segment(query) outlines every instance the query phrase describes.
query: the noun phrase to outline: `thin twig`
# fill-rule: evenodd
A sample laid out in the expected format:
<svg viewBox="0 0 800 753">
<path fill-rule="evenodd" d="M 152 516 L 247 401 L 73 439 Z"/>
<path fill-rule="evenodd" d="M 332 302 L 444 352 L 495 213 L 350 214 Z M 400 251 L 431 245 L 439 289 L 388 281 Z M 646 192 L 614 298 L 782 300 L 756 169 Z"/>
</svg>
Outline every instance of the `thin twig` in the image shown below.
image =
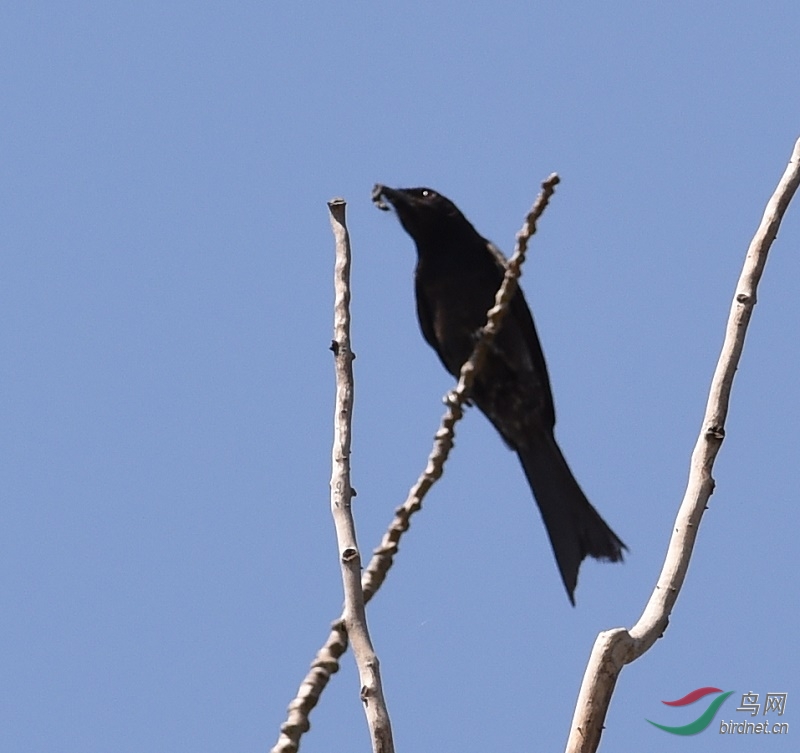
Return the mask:
<svg viewBox="0 0 800 753">
<path fill-rule="evenodd" d="M 336 390 L 333 445 L 332 451 L 331 508 L 336 530 L 345 601 L 342 622 L 352 644 L 361 682 L 361 698 L 364 705 L 374 753 L 394 753 L 390 720 L 383 693 L 378 658 L 374 650 L 367 625 L 364 597 L 361 584 L 361 557 L 357 544 L 356 533 L 351 504 L 353 492 L 350 481 L 351 428 L 354 394 L 354 384 L 352 362 L 354 358 L 350 337 L 350 273 L 351 257 L 349 237 L 345 221 L 346 203 L 341 198 L 329 202 L 330 218 L 336 246 L 334 320 L 334 338 L 332 347 L 335 356 Z"/>
<path fill-rule="evenodd" d="M 630 631 L 620 628 L 600 633 L 595 643 L 583 680 L 566 749 L 567 753 L 593 753 L 597 750 L 614 687 L 623 666 L 640 657 L 663 635 L 686 575 L 701 518 L 714 487 L 712 469 L 723 440 L 732 384 L 741 356 L 747 329 L 756 301 L 756 292 L 770 249 L 786 210 L 800 182 L 800 140 L 798 140 L 787 168 L 766 208 L 760 225 L 749 247 L 730 311 L 722 350 L 714 374 L 700 434 L 692 455 L 689 480 L 675 523 L 664 565 L 657 584 L 641 617 Z"/>
<path fill-rule="evenodd" d="M 542 189 L 516 237 L 515 250 L 508 262 L 505 276 L 496 296 L 494 305 L 487 314 L 487 323 L 481 331 L 472 354 L 463 366 L 456 387 L 445 396 L 446 409 L 434 438 L 434 443 L 424 471 L 410 490 L 404 503 L 395 510 L 395 515 L 362 576 L 362 586 L 365 604 L 371 599 L 383 584 L 399 548 L 400 540 L 409 527 L 411 516 L 421 509 L 423 499 L 431 487 L 442 475 L 444 464 L 453 446 L 455 425 L 463 415 L 463 406 L 468 398 L 472 384 L 492 341 L 498 332 L 509 303 L 517 287 L 529 240 L 536 231 L 536 224 L 546 208 L 561 178 L 553 173 L 542 184 Z M 281 726 L 281 735 L 270 753 L 294 753 L 298 750 L 300 737 L 310 728 L 309 715 L 331 677 L 339 668 L 339 659 L 347 649 L 347 633 L 340 618 L 332 623 L 330 634 L 313 661 L 309 672 L 302 682 L 297 695 L 289 705 L 287 721 Z"/>
</svg>

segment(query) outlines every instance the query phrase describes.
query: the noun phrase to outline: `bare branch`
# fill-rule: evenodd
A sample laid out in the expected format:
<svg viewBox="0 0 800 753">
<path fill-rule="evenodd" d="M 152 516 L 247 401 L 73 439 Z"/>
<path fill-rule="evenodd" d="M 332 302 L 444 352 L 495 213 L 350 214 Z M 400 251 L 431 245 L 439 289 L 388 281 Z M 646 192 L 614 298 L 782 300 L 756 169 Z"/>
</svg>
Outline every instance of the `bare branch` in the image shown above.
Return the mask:
<svg viewBox="0 0 800 753">
<path fill-rule="evenodd" d="M 724 428 L 734 376 L 740 360 L 747 328 L 756 300 L 756 292 L 771 245 L 776 236 L 783 216 L 800 182 L 800 140 L 798 140 L 787 168 L 766 208 L 760 225 L 749 247 L 730 311 L 722 350 L 713 378 L 701 432 L 693 452 L 687 488 L 677 516 L 664 565 L 657 584 L 640 619 L 630 630 L 619 628 L 601 633 L 596 640 L 584 677 L 566 749 L 568 753 L 592 753 L 597 749 L 615 683 L 623 666 L 637 659 L 662 636 L 686 575 L 700 521 L 714 486 L 712 468 L 725 434 Z"/>
<path fill-rule="evenodd" d="M 378 658 L 373 648 L 368 629 L 363 591 L 361 585 L 361 557 L 358 549 L 351 505 L 353 491 L 350 482 L 351 427 L 354 386 L 352 364 L 353 356 L 350 339 L 350 270 L 351 258 L 349 237 L 345 222 L 345 201 L 338 199 L 329 202 L 330 218 L 336 245 L 334 320 L 334 347 L 336 374 L 336 390 L 331 489 L 331 508 L 336 530 L 345 600 L 342 620 L 352 645 L 361 683 L 361 698 L 364 704 L 374 753 L 394 753 L 390 720 L 383 695 Z"/>
<path fill-rule="evenodd" d="M 445 462 L 453 446 L 455 425 L 463 415 L 463 406 L 466 401 L 477 371 L 485 357 L 492 339 L 496 336 L 510 300 L 516 290 L 529 239 L 536 231 L 536 224 L 546 208 L 561 178 L 556 174 L 551 174 L 542 184 L 542 189 L 517 235 L 514 253 L 507 263 L 507 269 L 503 282 L 497 292 L 494 305 L 487 315 L 487 323 L 477 341 L 473 353 L 462 368 L 458 384 L 445 398 L 447 408 L 434 438 L 434 444 L 425 469 L 411 489 L 404 503 L 396 509 L 395 515 L 362 576 L 362 586 L 365 604 L 371 599 L 382 585 L 397 553 L 401 536 L 409 529 L 411 516 L 422 508 L 422 502 L 429 489 L 442 474 Z M 339 668 L 339 659 L 347 649 L 347 634 L 341 617 L 332 624 L 331 631 L 324 645 L 318 652 L 294 699 L 289 705 L 287 721 L 281 726 L 281 735 L 270 753 L 294 753 L 298 750 L 300 737 L 310 728 L 309 715 L 331 677 Z"/>
<path fill-rule="evenodd" d="M 334 338 L 331 345 L 335 358 L 336 388 L 331 486 L 331 509 L 336 531 L 344 593 L 344 612 L 335 624 L 326 646 L 317 654 L 311 670 L 289 708 L 289 718 L 281 728 L 281 736 L 272 751 L 297 751 L 301 734 L 309 729 L 308 713 L 315 705 L 331 674 L 338 670 L 338 659 L 346 649 L 348 636 L 351 640 L 361 683 L 360 695 L 364 705 L 374 753 L 394 753 L 390 719 L 383 694 L 379 662 L 369 635 L 361 579 L 361 557 L 358 547 L 351 505 L 353 491 L 350 480 L 351 426 L 354 396 L 353 362 L 354 358 L 350 337 L 350 242 L 345 220 L 346 201 L 335 199 L 328 203 L 336 248 L 334 276 L 335 295 L 334 306 Z"/>
</svg>

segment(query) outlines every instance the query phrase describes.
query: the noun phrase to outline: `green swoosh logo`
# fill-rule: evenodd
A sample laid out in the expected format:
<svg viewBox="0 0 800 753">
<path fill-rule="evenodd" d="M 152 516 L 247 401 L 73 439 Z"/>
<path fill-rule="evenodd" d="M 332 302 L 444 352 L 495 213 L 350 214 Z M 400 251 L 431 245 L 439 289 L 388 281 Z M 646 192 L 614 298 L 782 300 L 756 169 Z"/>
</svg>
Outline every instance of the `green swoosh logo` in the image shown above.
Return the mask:
<svg viewBox="0 0 800 753">
<path fill-rule="evenodd" d="M 658 724 L 650 720 L 646 720 L 656 727 L 670 733 L 684 736 L 697 734 L 707 728 L 722 704 L 734 691 L 729 691 L 714 699 L 705 712 L 696 720 L 686 725 L 675 727 Z"/>
</svg>

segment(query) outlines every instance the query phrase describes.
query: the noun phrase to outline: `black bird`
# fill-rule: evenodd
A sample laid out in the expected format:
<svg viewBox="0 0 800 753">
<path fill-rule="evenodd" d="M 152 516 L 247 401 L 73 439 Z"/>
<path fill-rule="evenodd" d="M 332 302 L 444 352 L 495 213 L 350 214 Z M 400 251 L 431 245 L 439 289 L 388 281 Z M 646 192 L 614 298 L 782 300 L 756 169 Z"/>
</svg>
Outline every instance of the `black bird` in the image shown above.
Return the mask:
<svg viewBox="0 0 800 753">
<path fill-rule="evenodd" d="M 554 437 L 555 413 L 546 364 L 530 310 L 519 288 L 500 330 L 475 381 L 471 397 L 501 435 L 507 445 L 517 453 L 541 513 L 569 599 L 573 603 L 580 563 L 586 556 L 614 562 L 622 560 L 625 546 L 591 505 L 575 479 Z M 389 210 L 384 199 L 394 207 L 401 223 L 416 244 L 418 256 L 415 278 L 417 312 L 422 334 L 449 372 L 457 377 L 464 362 L 469 358 L 504 275 L 507 262 L 501 252 L 481 235 L 451 201 L 430 188 L 393 189 L 376 184 L 371 195 L 378 208 Z"/>
</svg>

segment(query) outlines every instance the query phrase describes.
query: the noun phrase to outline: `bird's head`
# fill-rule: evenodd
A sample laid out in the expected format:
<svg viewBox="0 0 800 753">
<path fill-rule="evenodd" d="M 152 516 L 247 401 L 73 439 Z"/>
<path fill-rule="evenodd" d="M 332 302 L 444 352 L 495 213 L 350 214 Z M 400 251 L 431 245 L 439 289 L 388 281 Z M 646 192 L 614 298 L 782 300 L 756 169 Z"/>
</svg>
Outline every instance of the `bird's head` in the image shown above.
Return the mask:
<svg viewBox="0 0 800 753">
<path fill-rule="evenodd" d="M 446 197 L 432 189 L 424 187 L 412 188 L 391 188 L 377 183 L 372 190 L 372 199 L 378 208 L 388 212 L 390 205 L 394 208 L 403 227 L 417 242 L 433 241 L 444 235 L 451 237 L 458 236 L 468 227 L 472 231 L 472 226 L 456 206 Z"/>
</svg>

